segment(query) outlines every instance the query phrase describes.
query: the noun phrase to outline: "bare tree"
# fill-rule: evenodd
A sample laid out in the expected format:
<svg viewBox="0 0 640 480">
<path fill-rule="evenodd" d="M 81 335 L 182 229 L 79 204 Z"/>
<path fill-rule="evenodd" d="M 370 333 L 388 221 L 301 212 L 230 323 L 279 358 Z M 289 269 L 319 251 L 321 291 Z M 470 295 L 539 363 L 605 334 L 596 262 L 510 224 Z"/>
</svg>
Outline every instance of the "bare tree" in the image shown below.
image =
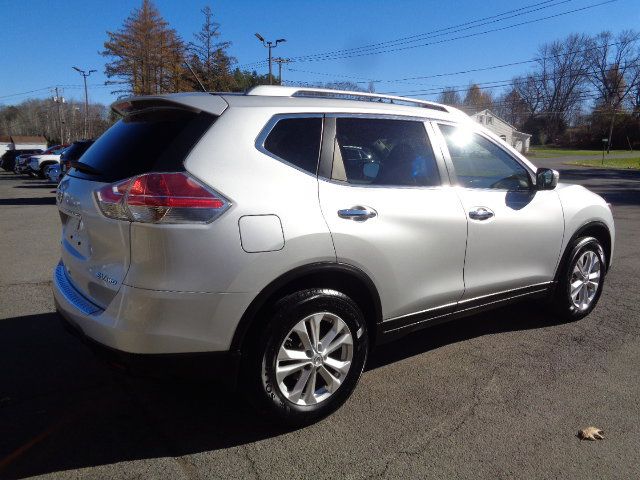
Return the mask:
<svg viewBox="0 0 640 480">
<path fill-rule="evenodd" d="M 626 101 L 632 98 L 640 83 L 640 69 L 638 65 L 640 61 L 640 51 L 637 47 L 637 43 L 640 38 L 640 34 L 633 31 L 628 30 L 620 32 L 616 37 L 609 31 L 602 32 L 589 40 L 588 47 L 585 51 L 586 70 L 586 77 L 590 83 L 597 91 L 599 96 L 595 106 L 611 116 L 608 135 L 607 151 L 611 150 L 614 123 L 616 114 Z"/>
<path fill-rule="evenodd" d="M 572 116 L 576 115 L 579 111 L 584 98 L 584 91 L 586 64 L 584 53 L 584 45 L 588 44 L 588 39 L 585 35 L 572 34 L 565 39 L 546 44 L 539 49 L 538 72 L 535 79 L 539 84 L 542 95 L 543 106 L 542 111 L 546 117 L 546 132 L 553 141 L 569 122 Z"/>
<path fill-rule="evenodd" d="M 534 74 L 529 74 L 522 77 L 518 77 L 513 80 L 513 88 L 520 98 L 526 105 L 530 115 L 530 117 L 540 112 L 544 105 L 544 100 L 542 86 Z"/>
<path fill-rule="evenodd" d="M 84 126 L 81 101 L 71 100 L 60 105 L 61 111 L 59 117 L 56 110 L 58 106 L 49 99 L 30 99 L 13 106 L 0 107 L 0 133 L 14 135 L 42 135 L 51 143 L 69 143 L 82 138 Z M 95 127 L 95 132 L 98 136 L 113 123 L 108 116 L 108 109 L 102 104 L 89 104 L 89 114 Z M 62 130 L 62 138 L 59 136 Z"/>
<path fill-rule="evenodd" d="M 459 93 L 459 91 L 452 87 L 446 87 L 440 94 L 438 97 L 438 102 L 447 105 L 454 106 L 454 107 L 462 105 L 462 99 Z"/>
<path fill-rule="evenodd" d="M 522 97 L 516 88 L 514 87 L 496 101 L 494 105 L 494 108 L 498 114 L 508 122 L 517 127 L 520 128 L 530 116 L 531 112 L 528 104 Z"/>
</svg>

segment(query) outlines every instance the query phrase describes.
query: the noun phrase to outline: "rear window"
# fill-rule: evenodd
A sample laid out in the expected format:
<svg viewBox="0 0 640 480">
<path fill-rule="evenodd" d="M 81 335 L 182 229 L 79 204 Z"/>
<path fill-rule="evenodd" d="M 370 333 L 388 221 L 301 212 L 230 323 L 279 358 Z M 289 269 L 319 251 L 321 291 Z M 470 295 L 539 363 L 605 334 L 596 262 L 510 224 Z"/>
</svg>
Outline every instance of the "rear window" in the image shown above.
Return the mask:
<svg viewBox="0 0 640 480">
<path fill-rule="evenodd" d="M 66 161 L 74 161 L 79 159 L 87 149 L 91 146 L 93 142 L 86 141 L 88 142 L 75 142 L 62 153 L 62 159 Z"/>
<path fill-rule="evenodd" d="M 218 117 L 204 112 L 196 112 L 173 108 L 161 108 L 144 110 L 126 115 L 102 135 L 82 156 L 80 162 L 69 172 L 71 176 L 106 182 L 112 182 L 152 171 L 165 172 L 184 171 L 183 162 L 193 147 Z"/>
<path fill-rule="evenodd" d="M 322 131 L 322 118 L 318 117 L 312 118 L 294 117 L 279 120 L 268 135 L 264 144 L 265 149 L 281 159 L 309 173 L 316 175 Z"/>
</svg>

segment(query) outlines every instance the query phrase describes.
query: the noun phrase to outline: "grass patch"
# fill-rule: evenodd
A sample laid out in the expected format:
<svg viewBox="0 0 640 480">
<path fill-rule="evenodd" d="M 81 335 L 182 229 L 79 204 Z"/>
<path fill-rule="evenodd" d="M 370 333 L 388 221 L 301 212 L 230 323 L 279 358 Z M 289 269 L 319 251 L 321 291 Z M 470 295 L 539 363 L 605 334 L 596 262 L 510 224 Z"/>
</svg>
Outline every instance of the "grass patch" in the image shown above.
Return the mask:
<svg viewBox="0 0 640 480">
<path fill-rule="evenodd" d="M 598 159 L 594 159 L 580 160 L 572 162 L 568 162 L 568 164 L 589 167 L 609 168 L 628 169 L 640 169 L 640 157 L 626 158 L 604 158 L 604 165 L 602 162 L 602 158 Z"/>
<path fill-rule="evenodd" d="M 550 158 L 568 156 L 595 156 L 602 155 L 602 150 L 582 150 L 558 148 L 532 147 L 528 153 L 529 156 L 540 158 Z M 628 150 L 612 150 L 610 154 L 615 154 L 628 153 Z"/>
</svg>

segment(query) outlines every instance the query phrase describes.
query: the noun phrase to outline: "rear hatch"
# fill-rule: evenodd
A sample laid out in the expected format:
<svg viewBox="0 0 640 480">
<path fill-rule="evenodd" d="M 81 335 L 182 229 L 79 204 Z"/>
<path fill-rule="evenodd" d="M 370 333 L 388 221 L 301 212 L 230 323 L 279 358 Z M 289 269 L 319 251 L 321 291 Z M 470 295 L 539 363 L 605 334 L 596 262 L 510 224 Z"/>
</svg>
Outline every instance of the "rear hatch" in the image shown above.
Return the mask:
<svg viewBox="0 0 640 480">
<path fill-rule="evenodd" d="M 215 121 L 217 115 L 177 104 L 160 101 L 156 98 L 128 103 L 129 110 L 83 154 L 79 161 L 73 162 L 70 170 L 58 187 L 57 200 L 62 226 L 62 259 L 68 279 L 77 290 L 103 309 L 110 303 L 122 285 L 130 265 L 130 221 L 109 218 L 103 214 L 96 200 L 96 191 L 106 186 L 150 172 L 174 172 L 183 171 L 183 163 L 192 148 Z"/>
</svg>

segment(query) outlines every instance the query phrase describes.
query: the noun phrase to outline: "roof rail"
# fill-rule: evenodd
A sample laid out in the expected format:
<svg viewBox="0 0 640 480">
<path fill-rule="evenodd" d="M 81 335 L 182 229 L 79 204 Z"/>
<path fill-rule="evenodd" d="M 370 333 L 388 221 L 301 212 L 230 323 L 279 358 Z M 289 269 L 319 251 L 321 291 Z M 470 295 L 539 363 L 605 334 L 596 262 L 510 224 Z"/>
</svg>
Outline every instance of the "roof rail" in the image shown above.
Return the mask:
<svg viewBox="0 0 640 480">
<path fill-rule="evenodd" d="M 450 112 L 451 110 L 440 104 L 432 102 L 405 97 L 373 93 L 330 89 L 302 87 L 264 86 L 257 86 L 247 92 L 246 95 L 280 96 L 289 97 L 324 98 L 361 101 L 378 102 L 427 108 L 445 112 Z"/>
</svg>

